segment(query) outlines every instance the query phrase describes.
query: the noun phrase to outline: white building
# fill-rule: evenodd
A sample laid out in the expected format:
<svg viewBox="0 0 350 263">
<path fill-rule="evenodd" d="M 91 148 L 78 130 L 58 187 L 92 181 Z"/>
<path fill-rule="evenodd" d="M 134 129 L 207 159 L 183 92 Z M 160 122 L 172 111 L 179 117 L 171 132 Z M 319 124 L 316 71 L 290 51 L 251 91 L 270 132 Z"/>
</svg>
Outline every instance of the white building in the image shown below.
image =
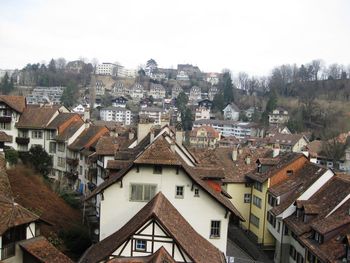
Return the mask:
<svg viewBox="0 0 350 263">
<path fill-rule="evenodd" d="M 236 104 L 232 103 L 230 103 L 223 109 L 224 119 L 227 120 L 238 121 L 239 119 L 239 115 L 240 111 Z"/>
<path fill-rule="evenodd" d="M 212 84 L 213 85 L 217 85 L 219 82 L 219 74 L 217 73 L 207 73 L 206 80 L 206 81 Z"/>
<path fill-rule="evenodd" d="M 123 67 L 118 67 L 117 76 L 123 78 L 136 78 L 137 74 L 137 70 L 135 69 L 127 69 Z"/>
<path fill-rule="evenodd" d="M 155 99 L 161 99 L 165 98 L 165 93 L 166 95 L 165 88 L 160 84 L 156 84 L 152 83 L 150 88 L 149 95 L 150 96 L 151 96 Z"/>
<path fill-rule="evenodd" d="M 144 96 L 144 88 L 140 83 L 136 83 L 130 88 L 129 93 L 129 94 L 133 99 L 138 100 L 142 99 Z"/>
<path fill-rule="evenodd" d="M 104 83 L 100 80 L 97 80 L 95 84 L 95 94 L 99 96 L 103 96 L 105 93 L 105 87 Z"/>
<path fill-rule="evenodd" d="M 95 74 L 100 75 L 105 75 L 116 76 L 117 72 L 117 65 L 112 63 L 103 63 L 98 65 L 97 64 Z"/>
<path fill-rule="evenodd" d="M 201 95 L 201 90 L 198 86 L 194 86 L 190 89 L 189 100 L 192 101 L 197 102 L 195 101 L 201 100 L 202 96 Z"/>
<path fill-rule="evenodd" d="M 182 87 L 177 83 L 172 87 L 172 98 L 177 98 L 179 94 L 183 91 Z"/>
<path fill-rule="evenodd" d="M 197 109 L 196 107 L 195 116 L 195 120 L 208 119 L 212 118 L 211 117 L 211 112 L 209 108 L 203 107 L 198 107 Z"/>
<path fill-rule="evenodd" d="M 288 122 L 289 118 L 289 116 L 288 111 L 282 108 L 277 108 L 273 110 L 271 114 L 269 114 L 269 123 L 272 124 L 284 124 Z"/>
<path fill-rule="evenodd" d="M 189 76 L 183 71 L 179 71 L 176 77 L 177 80 L 182 81 L 187 81 L 189 80 Z"/>
<path fill-rule="evenodd" d="M 154 107 L 143 107 L 145 108 L 141 108 L 139 112 L 139 116 L 147 117 L 153 120 L 154 120 L 154 124 L 161 124 L 162 114 L 163 113 L 162 109 Z"/>
<path fill-rule="evenodd" d="M 100 116 L 101 120 L 106 121 L 114 121 L 122 123 L 125 125 L 129 125 L 131 124 L 132 114 L 131 116 L 131 111 L 123 107 L 106 107 L 108 108 L 104 108 L 100 109 Z"/>
</svg>

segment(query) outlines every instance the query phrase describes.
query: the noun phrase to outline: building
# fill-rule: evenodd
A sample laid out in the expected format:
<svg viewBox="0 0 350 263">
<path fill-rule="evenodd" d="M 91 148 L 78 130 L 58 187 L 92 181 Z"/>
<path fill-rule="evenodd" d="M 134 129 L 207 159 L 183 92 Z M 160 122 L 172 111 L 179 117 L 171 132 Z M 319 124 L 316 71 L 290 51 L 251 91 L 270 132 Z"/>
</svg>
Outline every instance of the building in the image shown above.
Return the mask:
<svg viewBox="0 0 350 263">
<path fill-rule="evenodd" d="M 183 91 L 182 87 L 176 82 L 176 83 L 172 88 L 172 98 L 177 98 L 179 94 Z"/>
<path fill-rule="evenodd" d="M 112 106 L 115 107 L 120 107 L 125 108 L 127 103 L 128 99 L 123 96 L 119 96 L 121 97 L 117 97 L 113 99 L 112 100 Z"/>
<path fill-rule="evenodd" d="M 117 74 L 117 65 L 112 63 L 101 63 L 103 64 L 98 64 L 96 67 L 95 74 L 100 75 L 105 75 L 116 76 Z"/>
<path fill-rule="evenodd" d="M 283 124 L 287 123 L 289 119 L 289 115 L 287 110 L 283 108 L 279 107 L 279 108 L 274 109 L 270 115 L 269 113 L 269 123 L 272 124 Z"/>
<path fill-rule="evenodd" d="M 83 115 L 86 109 L 89 110 L 86 108 L 81 104 L 80 104 L 78 105 L 74 108 L 72 110 L 73 112 Z"/>
<path fill-rule="evenodd" d="M 166 94 L 165 89 L 161 84 L 156 84 L 152 83 L 150 87 L 149 96 L 151 96 L 155 99 L 164 99 Z"/>
<path fill-rule="evenodd" d="M 212 127 L 221 133 L 222 136 L 234 136 L 238 138 L 253 137 L 258 136 L 256 137 L 260 137 L 262 134 L 263 130 L 259 128 L 258 124 L 253 123 L 243 122 L 239 122 L 228 120 L 216 120 L 212 119 L 208 120 L 207 119 L 203 119 L 201 120 L 197 120 L 193 123 L 193 127 L 199 127 L 203 125 L 211 126 Z"/>
<path fill-rule="evenodd" d="M 95 198 L 103 192 L 103 198 L 100 203 L 100 240 L 107 240 L 116 236 L 120 236 L 121 231 L 132 221 L 139 221 L 141 228 L 144 224 L 139 218 L 150 219 L 142 211 L 147 210 L 162 199 L 161 203 L 170 203 L 203 239 L 210 243 L 221 251 L 226 251 L 228 224 L 231 218 L 234 222 L 243 219 L 234 207 L 220 190 L 220 184 L 215 182 L 222 176 L 222 170 L 217 168 L 206 169 L 195 166 L 195 162 L 191 154 L 176 141 L 182 141 L 169 128 L 165 127 L 158 134 L 150 135 L 150 146 L 140 148 L 141 152 L 133 155 L 135 159 L 124 169 L 119 172 L 117 177 L 113 176 L 95 189 L 87 199 Z M 166 213 L 169 219 L 179 218 L 172 210 L 164 209 L 156 209 Z M 175 229 L 180 229 L 183 221 L 179 219 L 172 222 Z M 195 260 L 190 258 L 189 262 L 207 262 L 208 259 Z M 194 232 L 187 232 L 187 237 L 195 238 Z M 117 201 L 120 209 L 114 209 Z M 128 152 L 133 153 L 131 145 Z M 108 252 L 114 254 L 114 248 Z M 174 255 L 174 253 L 168 251 L 170 255 Z M 141 216 L 134 215 L 140 212 Z M 207 251 L 201 250 L 201 254 Z M 89 255 L 83 258 L 90 258 Z M 125 151 L 122 156 L 126 155 Z"/>
<path fill-rule="evenodd" d="M 96 80 L 95 85 L 95 94 L 98 96 L 103 96 L 105 93 L 105 87 L 104 83 L 100 80 Z"/>
<path fill-rule="evenodd" d="M 82 61 L 81 60 L 77 60 L 75 61 L 71 61 L 66 64 L 65 69 L 66 72 L 71 72 L 77 74 L 81 73 L 86 64 Z"/>
<path fill-rule="evenodd" d="M 271 147 L 275 147 L 275 146 L 279 147 L 282 152 L 297 152 L 301 153 L 305 147 L 309 142 L 305 135 L 301 134 L 284 134 L 280 133 L 270 137 L 265 138 L 267 146 Z"/>
<path fill-rule="evenodd" d="M 206 81 L 210 83 L 212 84 L 210 85 L 216 85 L 218 84 L 220 79 L 219 78 L 219 74 L 217 73 L 207 73 L 206 76 Z"/>
<path fill-rule="evenodd" d="M 18 135 L 16 127 L 15 127 L 18 121 L 26 106 L 26 101 L 25 97 L 21 96 L 16 96 L 0 95 L 0 129 L 2 133 L 2 138 L 1 143 L 7 146 L 17 149 L 16 141 L 15 140 Z"/>
<path fill-rule="evenodd" d="M 211 110 L 205 107 L 198 107 L 197 109 L 196 107 L 195 114 L 195 121 L 203 119 L 211 119 Z"/>
<path fill-rule="evenodd" d="M 160 125 L 161 123 L 163 111 L 162 109 L 154 107 L 144 107 L 140 109 L 139 114 L 140 117 L 146 117 L 152 119 L 154 122 L 154 124 Z"/>
<path fill-rule="evenodd" d="M 203 126 L 192 129 L 192 130 L 190 134 L 190 145 L 194 147 L 205 148 L 213 148 L 217 147 L 219 141 L 221 136 L 220 133 L 210 126 Z"/>
<path fill-rule="evenodd" d="M 176 76 L 176 80 L 181 81 L 189 81 L 189 76 L 183 71 L 179 71 L 177 75 Z"/>
<path fill-rule="evenodd" d="M 140 83 L 136 83 L 130 88 L 129 93 L 129 95 L 135 100 L 139 100 L 143 98 L 144 96 L 144 88 Z"/>
<path fill-rule="evenodd" d="M 125 95 L 126 91 L 124 85 L 125 84 L 121 81 L 117 81 L 112 87 L 111 93 L 116 96 L 121 96 Z"/>
<path fill-rule="evenodd" d="M 117 76 L 123 78 L 132 78 L 132 79 L 136 78 L 137 74 L 137 70 L 135 69 L 127 69 L 121 66 L 119 66 L 117 72 Z"/>
<path fill-rule="evenodd" d="M 224 119 L 227 120 L 238 121 L 239 119 L 240 110 L 239 109 L 236 104 L 232 103 L 230 103 L 223 109 Z"/>
<path fill-rule="evenodd" d="M 131 111 L 127 109 L 124 107 L 108 107 L 106 108 L 101 108 L 100 111 L 100 116 L 101 120 L 106 121 L 113 121 L 121 123 L 125 125 L 129 125 L 131 124 L 132 116 Z"/>
<path fill-rule="evenodd" d="M 202 98 L 201 93 L 201 89 L 199 87 L 195 86 L 194 86 L 190 89 L 189 100 L 195 102 L 196 102 Z"/>
<path fill-rule="evenodd" d="M 211 100 L 207 99 L 203 99 L 203 100 L 198 101 L 198 107 L 204 107 L 208 109 L 211 109 L 213 105 L 213 102 Z"/>
<path fill-rule="evenodd" d="M 27 104 L 60 104 L 62 95 L 65 88 L 66 87 L 37 87 L 36 88 L 35 87 L 30 95 L 26 97 Z"/>
<path fill-rule="evenodd" d="M 209 100 L 213 101 L 216 94 L 218 94 L 219 90 L 217 86 L 213 86 L 209 88 L 208 92 L 208 96 Z"/>
</svg>

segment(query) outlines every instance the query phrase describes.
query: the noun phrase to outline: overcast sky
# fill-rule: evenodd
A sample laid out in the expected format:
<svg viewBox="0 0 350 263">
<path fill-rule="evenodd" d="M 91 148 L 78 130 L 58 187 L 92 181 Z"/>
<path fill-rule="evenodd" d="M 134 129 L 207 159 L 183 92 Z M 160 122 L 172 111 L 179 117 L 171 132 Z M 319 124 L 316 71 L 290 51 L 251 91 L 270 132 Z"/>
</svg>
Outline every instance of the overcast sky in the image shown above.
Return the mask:
<svg viewBox="0 0 350 263">
<path fill-rule="evenodd" d="M 190 63 L 197 66 L 204 71 L 220 71 L 224 68 L 229 68 L 234 72 L 243 71 L 257 75 L 267 74 L 274 66 L 289 63 L 301 64 L 319 58 L 331 63 L 350 64 L 350 0 L 187 0 L 94 0 L 0 0 L 0 69 L 22 68 L 28 63 L 47 62 L 52 58 L 64 57 L 68 60 L 74 60 L 80 57 L 96 58 L 101 62 L 119 62 L 126 67 L 135 68 L 153 57 L 158 63 L 159 67 L 175 67 L 179 63 Z"/>
</svg>

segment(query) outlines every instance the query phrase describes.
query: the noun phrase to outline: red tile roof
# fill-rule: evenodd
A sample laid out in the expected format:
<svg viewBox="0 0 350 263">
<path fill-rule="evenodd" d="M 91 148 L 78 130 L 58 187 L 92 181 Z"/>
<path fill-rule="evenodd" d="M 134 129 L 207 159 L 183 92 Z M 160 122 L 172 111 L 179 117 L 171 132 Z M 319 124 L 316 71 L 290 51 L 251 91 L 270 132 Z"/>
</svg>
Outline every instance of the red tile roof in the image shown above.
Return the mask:
<svg viewBox="0 0 350 263">
<path fill-rule="evenodd" d="M 189 257 L 193 262 L 200 263 L 221 263 L 226 262 L 223 253 L 219 251 L 216 247 L 196 232 L 186 220 L 167 199 L 160 191 L 150 202 L 146 205 L 126 224 L 119 230 L 103 240 L 89 248 L 82 257 L 79 262 L 83 263 L 98 262 L 107 258 L 132 235 L 138 230 L 147 222 L 152 219 L 157 221 L 177 243 Z"/>
<path fill-rule="evenodd" d="M 74 262 L 62 253 L 55 247 L 45 238 L 41 236 L 33 238 L 20 242 L 19 244 L 22 249 L 31 255 L 39 261 L 37 262 L 48 263 L 72 263 Z"/>
</svg>

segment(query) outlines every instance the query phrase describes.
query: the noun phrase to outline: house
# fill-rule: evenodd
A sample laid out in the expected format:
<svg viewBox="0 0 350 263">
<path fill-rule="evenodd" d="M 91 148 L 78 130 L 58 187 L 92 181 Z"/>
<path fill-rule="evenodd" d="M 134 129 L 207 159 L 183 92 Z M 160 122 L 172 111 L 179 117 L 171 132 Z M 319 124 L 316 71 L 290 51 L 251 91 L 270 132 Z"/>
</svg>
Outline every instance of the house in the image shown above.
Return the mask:
<svg viewBox="0 0 350 263">
<path fill-rule="evenodd" d="M 139 104 L 141 108 L 152 107 L 153 105 L 153 100 L 150 98 L 144 98 L 140 100 L 139 103 Z"/>
<path fill-rule="evenodd" d="M 105 75 L 116 76 L 117 72 L 117 65 L 112 63 L 101 63 L 103 64 L 98 64 L 96 67 L 95 74 L 100 75 Z"/>
<path fill-rule="evenodd" d="M 89 180 L 89 172 L 90 168 L 94 168 L 95 161 L 94 157 L 97 143 L 100 138 L 108 134 L 109 130 L 105 127 L 90 125 L 89 127 L 85 127 L 85 129 L 76 137 L 74 141 L 67 146 L 67 153 L 65 157 L 60 160 L 62 167 L 66 169 L 65 176 L 68 178 L 70 187 L 75 190 L 79 193 L 84 194 L 88 190 Z"/>
<path fill-rule="evenodd" d="M 217 85 L 219 82 L 219 74 L 217 73 L 207 73 L 206 76 L 206 81 L 210 83 L 211 83 L 212 86 Z"/>
<path fill-rule="evenodd" d="M 213 104 L 214 103 L 210 100 L 208 99 L 205 99 L 198 101 L 198 107 L 204 107 L 208 109 L 211 109 Z"/>
<path fill-rule="evenodd" d="M 118 66 L 117 75 L 118 77 L 125 78 L 135 79 L 137 75 L 137 70 L 135 69 L 128 69 L 122 66 Z"/>
<path fill-rule="evenodd" d="M 101 108 L 100 111 L 100 116 L 101 120 L 106 121 L 113 121 L 121 123 L 125 125 L 130 125 L 132 120 L 132 116 L 131 111 L 125 108 L 121 107 L 108 107 L 106 108 Z"/>
<path fill-rule="evenodd" d="M 176 141 L 182 141 L 176 136 L 172 137 L 174 133 L 166 126 L 152 139 L 150 135 L 150 145 L 144 150 L 140 148 L 141 152 L 134 155 L 136 159 L 127 167 L 116 174 L 110 175 L 109 179 L 95 189 L 87 199 L 88 200 L 104 193 L 100 203 L 100 240 L 106 240 L 113 236 L 119 236 L 122 231 L 135 216 L 140 224 L 144 225 L 135 214 L 152 205 L 152 198 L 158 199 L 162 194 L 168 200 L 200 236 L 222 251 L 226 251 L 228 225 L 230 218 L 234 220 L 244 220 L 221 190 L 220 184 L 215 183 L 222 174 L 222 169 L 214 168 L 208 170 L 195 166 L 195 161 L 190 153 Z M 176 220 L 173 223 L 175 228 L 180 229 L 181 223 Z M 169 211 L 169 220 L 174 214 L 169 210 L 158 209 L 161 211 Z M 195 238 L 194 232 L 188 232 L 187 236 Z M 114 209 L 116 201 L 119 205 L 119 209 Z M 170 250 L 169 255 L 175 255 Z M 166 202 L 164 197 L 162 202 Z M 201 253 L 206 253 L 204 249 Z"/>
<path fill-rule="evenodd" d="M 136 83 L 130 88 L 129 95 L 135 100 L 139 100 L 143 98 L 144 96 L 144 88 L 140 83 Z"/>
<path fill-rule="evenodd" d="M 240 111 L 236 104 L 232 103 L 230 103 L 223 109 L 224 119 L 227 120 L 238 121 L 239 119 L 239 115 Z"/>
<path fill-rule="evenodd" d="M 208 91 L 208 96 L 209 100 L 213 101 L 216 94 L 218 94 L 219 90 L 217 86 L 211 86 Z"/>
<path fill-rule="evenodd" d="M 150 87 L 149 96 L 151 96 L 155 99 L 164 99 L 165 97 L 165 88 L 160 84 L 156 84 L 152 83 Z"/>
<path fill-rule="evenodd" d="M 284 152 L 297 152 L 301 153 L 306 145 L 307 145 L 309 141 L 308 140 L 305 135 L 301 134 L 277 134 L 273 136 L 264 138 L 266 139 L 266 142 L 269 147 L 279 146 L 281 151 Z"/>
<path fill-rule="evenodd" d="M 121 96 L 125 95 L 126 91 L 124 85 L 125 84 L 121 81 L 117 81 L 117 82 L 113 84 L 112 88 L 111 93 L 116 96 Z"/>
<path fill-rule="evenodd" d="M 220 133 L 213 128 L 209 126 L 203 126 L 195 128 L 190 132 L 190 145 L 194 147 L 205 148 L 213 148 L 217 147 L 218 141 L 219 141 L 221 136 Z"/>
<path fill-rule="evenodd" d="M 274 125 L 270 125 L 266 131 L 266 136 L 268 137 L 272 137 L 278 134 L 292 134 L 288 127 L 286 126 Z"/>
<path fill-rule="evenodd" d="M 85 110 L 85 107 L 81 104 L 78 105 L 74 108 L 72 110 L 73 112 L 81 114 L 84 114 Z"/>
<path fill-rule="evenodd" d="M 289 262 L 289 253 L 291 237 L 288 228 L 284 223 L 284 220 L 296 212 L 296 202 L 302 202 L 307 200 L 329 181 L 334 177 L 334 173 L 328 169 L 319 167 L 319 166 L 309 162 L 307 162 L 301 169 L 294 174 L 290 175 L 288 179 L 277 184 L 269 188 L 268 193 L 268 209 L 267 216 L 268 224 L 267 226 L 269 231 L 275 239 L 275 262 Z M 304 255 L 301 256 L 305 258 Z"/>
<path fill-rule="evenodd" d="M 277 107 L 279 108 L 274 109 L 270 115 L 269 113 L 269 123 L 272 124 L 283 124 L 287 123 L 289 119 L 289 115 L 287 110 L 281 107 Z"/>
<path fill-rule="evenodd" d="M 139 112 L 140 119 L 142 117 L 146 117 L 152 119 L 154 122 L 154 124 L 161 124 L 162 117 L 163 111 L 161 108 L 151 107 L 142 107 Z"/>
<path fill-rule="evenodd" d="M 349 255 L 349 245 L 348 241 L 349 231 L 350 185 L 348 175 L 336 175 L 326 183 L 315 193 L 305 200 L 297 200 L 295 203 L 296 208 L 293 214 L 284 220 L 288 230 L 289 246 L 289 252 L 286 256 L 291 263 L 297 261 L 302 262 L 347 262 Z"/>
<path fill-rule="evenodd" d="M 199 100 L 201 100 L 202 96 L 201 98 L 201 90 L 198 86 L 194 86 L 190 89 L 189 100 L 195 102 Z"/>
<path fill-rule="evenodd" d="M 211 119 L 211 115 L 212 116 L 210 108 L 209 109 L 205 107 L 198 107 L 197 109 L 196 107 L 195 114 L 195 120 L 207 119 Z"/>
<path fill-rule="evenodd" d="M 65 69 L 66 72 L 71 72 L 77 74 L 81 73 L 86 64 L 83 61 L 79 60 L 74 60 L 76 61 L 71 61 L 66 64 Z"/>
<path fill-rule="evenodd" d="M 25 152 L 29 150 L 33 145 L 41 145 L 49 153 L 49 141 L 54 138 L 56 132 L 51 132 L 46 130 L 47 125 L 57 117 L 61 113 L 65 113 L 69 112 L 64 106 L 52 105 L 45 105 L 41 106 L 37 105 L 28 105 L 24 110 L 15 126 L 17 130 L 16 144 L 18 145 L 14 148 L 18 151 Z"/>
<path fill-rule="evenodd" d="M 54 104 L 56 105 L 61 103 L 61 99 L 64 89 L 67 89 L 64 87 L 35 87 L 30 95 L 26 97 L 26 100 L 27 104 L 36 104 L 34 105 L 41 104 Z"/>
<path fill-rule="evenodd" d="M 5 158 L 2 154 L 0 157 L 0 239 L 0 261 L 3 262 L 23 263 L 28 262 L 53 262 L 72 263 L 73 261 L 56 249 L 47 239 L 40 235 L 40 226 L 43 224 L 49 224 L 45 221 L 41 220 L 39 216 L 14 201 L 14 198 L 10 183 L 5 169 L 6 163 Z"/>
<path fill-rule="evenodd" d="M 241 143 L 240 139 L 239 139 L 234 136 L 226 136 L 228 137 L 223 137 L 220 139 L 218 147 L 228 147 L 230 148 L 235 146 L 239 146 Z"/>
<path fill-rule="evenodd" d="M 105 93 L 105 86 L 103 82 L 101 81 L 103 80 L 96 80 L 95 87 L 95 94 L 98 96 L 103 96 Z"/>
<path fill-rule="evenodd" d="M 112 100 L 112 106 L 115 107 L 120 107 L 125 108 L 127 103 L 128 99 L 123 96 L 119 96 L 121 97 L 117 97 L 113 99 Z"/>
<path fill-rule="evenodd" d="M 193 122 L 193 127 L 199 127 L 203 125 L 211 126 L 222 134 L 222 136 L 234 136 L 238 138 L 242 138 L 259 136 L 260 137 L 263 132 L 263 129 L 258 126 L 258 125 L 254 123 L 244 122 L 239 122 L 228 120 L 205 119 L 200 119 L 202 120 L 197 120 Z"/>
<path fill-rule="evenodd" d="M 25 97 L 21 96 L 16 96 L 0 95 L 0 131 L 2 132 L 1 141 L 4 145 L 17 149 L 17 147 L 15 139 L 18 135 L 17 130 L 15 126 L 24 110 L 26 106 L 26 101 Z"/>
<path fill-rule="evenodd" d="M 288 179 L 293 174 L 297 173 L 305 164 L 308 160 L 303 154 L 293 153 L 284 153 L 286 154 L 281 154 L 272 158 L 260 158 L 256 161 L 257 167 L 254 172 L 249 172 L 246 176 L 248 180 L 248 184 L 251 185 L 251 198 L 249 223 L 248 228 L 249 232 L 253 235 L 257 243 L 268 249 L 273 249 L 275 245 L 275 240 L 272 235 L 268 230 L 268 222 L 266 216 L 269 209 L 267 195 L 269 188 Z M 275 148 L 273 156 L 277 154 Z"/>
<path fill-rule="evenodd" d="M 172 98 L 177 98 L 179 94 L 184 90 L 182 88 L 178 83 L 177 81 L 174 86 L 172 88 Z"/>
<path fill-rule="evenodd" d="M 181 81 L 187 81 L 189 80 L 189 76 L 183 71 L 179 71 L 176 76 L 176 80 Z"/>
</svg>

